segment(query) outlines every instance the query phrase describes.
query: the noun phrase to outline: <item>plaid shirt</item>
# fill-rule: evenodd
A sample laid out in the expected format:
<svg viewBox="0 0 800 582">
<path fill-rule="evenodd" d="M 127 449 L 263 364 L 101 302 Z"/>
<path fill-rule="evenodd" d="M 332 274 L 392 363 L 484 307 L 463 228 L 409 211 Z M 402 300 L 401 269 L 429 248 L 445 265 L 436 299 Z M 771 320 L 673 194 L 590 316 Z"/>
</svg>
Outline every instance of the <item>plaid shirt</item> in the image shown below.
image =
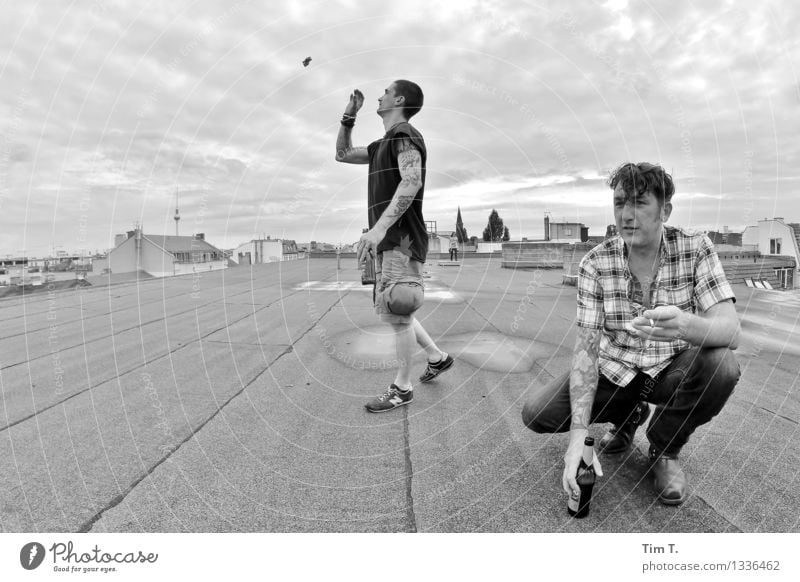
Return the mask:
<svg viewBox="0 0 800 582">
<path fill-rule="evenodd" d="M 691 345 L 682 340 L 659 341 L 647 340 L 631 335 L 624 327 L 646 309 L 634 300 L 634 279 L 628 267 L 627 248 L 619 235 L 605 241 L 588 252 L 579 266 L 577 323 L 580 327 L 603 330 L 600 345 L 599 364 L 601 373 L 617 386 L 625 386 L 641 371 L 654 378 L 669 365 L 671 359 Z M 705 311 L 723 300 L 735 298 L 713 246 L 707 236 L 700 234 L 689 234 L 678 228 L 664 226 L 660 251 L 660 263 L 655 281 L 650 290 L 651 307 L 674 305 L 687 312 Z"/>
</svg>

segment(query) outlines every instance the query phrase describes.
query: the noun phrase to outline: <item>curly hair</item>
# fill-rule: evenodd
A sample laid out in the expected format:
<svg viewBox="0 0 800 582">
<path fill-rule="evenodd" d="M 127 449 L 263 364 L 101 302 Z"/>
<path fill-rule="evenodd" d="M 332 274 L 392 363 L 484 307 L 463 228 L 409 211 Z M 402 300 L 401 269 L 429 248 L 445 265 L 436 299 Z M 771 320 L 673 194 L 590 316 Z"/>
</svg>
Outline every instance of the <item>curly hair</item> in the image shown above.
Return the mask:
<svg viewBox="0 0 800 582">
<path fill-rule="evenodd" d="M 607 185 L 613 190 L 620 184 L 627 195 L 640 194 L 649 191 L 655 195 L 661 206 L 671 201 L 674 191 L 674 184 L 671 176 L 661 166 L 645 162 L 635 163 L 624 163 L 612 171 L 607 181 Z"/>
</svg>

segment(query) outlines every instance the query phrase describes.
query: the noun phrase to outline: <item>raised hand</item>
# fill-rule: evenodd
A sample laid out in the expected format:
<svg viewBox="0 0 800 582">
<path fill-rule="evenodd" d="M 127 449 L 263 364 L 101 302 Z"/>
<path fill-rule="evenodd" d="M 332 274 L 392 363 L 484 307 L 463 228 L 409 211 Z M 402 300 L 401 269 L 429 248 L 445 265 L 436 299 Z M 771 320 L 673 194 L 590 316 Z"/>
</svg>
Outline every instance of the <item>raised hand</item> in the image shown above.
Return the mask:
<svg viewBox="0 0 800 582">
<path fill-rule="evenodd" d="M 350 95 L 350 99 L 344 113 L 350 116 L 355 116 L 360 109 L 363 105 L 364 101 L 364 96 L 359 89 L 355 89 L 353 93 Z"/>
</svg>

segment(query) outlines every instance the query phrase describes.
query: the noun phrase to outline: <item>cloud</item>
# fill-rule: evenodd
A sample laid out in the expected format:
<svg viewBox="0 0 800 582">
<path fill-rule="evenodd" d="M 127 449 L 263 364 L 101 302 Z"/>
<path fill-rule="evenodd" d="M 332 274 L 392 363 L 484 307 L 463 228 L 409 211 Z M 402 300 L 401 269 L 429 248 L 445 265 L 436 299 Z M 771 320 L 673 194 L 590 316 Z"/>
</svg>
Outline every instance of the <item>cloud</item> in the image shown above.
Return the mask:
<svg viewBox="0 0 800 582">
<path fill-rule="evenodd" d="M 359 86 L 368 98 L 352 136 L 358 146 L 381 137 L 384 128 L 375 113 L 376 96 L 396 77 L 417 79 L 426 93 L 426 105 L 414 122 L 425 136 L 429 154 L 425 217 L 449 225 L 459 204 L 471 234 L 482 229 L 493 204 L 512 225 L 512 237 L 540 233 L 544 210 L 603 230 L 610 221 L 603 178 L 611 168 L 626 160 L 662 162 L 674 175 L 678 187 L 673 218 L 697 226 L 741 228 L 755 219 L 750 199 L 800 220 L 793 169 L 797 161 L 798 50 L 793 33 L 800 21 L 800 9 L 789 3 L 703 5 L 683 0 L 664 8 L 615 0 L 600 4 L 572 0 L 535 7 L 523 1 L 461 2 L 456 7 L 414 0 L 400 5 L 287 0 L 271 4 L 205 1 L 158 6 L 104 3 L 48 9 L 20 4 L 7 6 L 0 28 L 0 182 L 5 248 L 26 248 L 43 254 L 52 247 L 104 249 L 137 219 L 151 229 L 172 233 L 175 192 L 181 195 L 182 232 L 201 227 L 212 243 L 229 247 L 257 233 L 334 242 L 355 241 L 366 221 L 366 167 L 337 164 L 332 160 L 338 122 L 350 91 Z M 84 216 L 91 223 L 85 239 L 80 239 L 75 227 Z M 311 54 L 313 62 L 305 68 L 300 61 Z"/>
</svg>

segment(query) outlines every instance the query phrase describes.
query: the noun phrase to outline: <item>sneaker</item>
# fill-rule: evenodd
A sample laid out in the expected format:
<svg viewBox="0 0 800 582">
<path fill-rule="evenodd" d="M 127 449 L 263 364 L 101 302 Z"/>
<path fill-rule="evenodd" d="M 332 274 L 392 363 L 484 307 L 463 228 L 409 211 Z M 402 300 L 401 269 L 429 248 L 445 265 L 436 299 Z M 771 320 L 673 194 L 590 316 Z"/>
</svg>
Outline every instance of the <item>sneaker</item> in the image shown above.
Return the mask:
<svg viewBox="0 0 800 582">
<path fill-rule="evenodd" d="M 444 358 L 435 363 L 428 362 L 428 364 L 423 374 L 420 378 L 420 382 L 428 382 L 436 378 L 440 374 L 451 368 L 453 366 L 454 362 L 453 358 L 447 353 Z"/>
<path fill-rule="evenodd" d="M 365 405 L 366 410 L 370 412 L 376 413 L 388 411 L 411 402 L 413 398 L 413 390 L 401 391 L 395 384 L 391 384 L 387 391 L 372 400 Z"/>
</svg>

